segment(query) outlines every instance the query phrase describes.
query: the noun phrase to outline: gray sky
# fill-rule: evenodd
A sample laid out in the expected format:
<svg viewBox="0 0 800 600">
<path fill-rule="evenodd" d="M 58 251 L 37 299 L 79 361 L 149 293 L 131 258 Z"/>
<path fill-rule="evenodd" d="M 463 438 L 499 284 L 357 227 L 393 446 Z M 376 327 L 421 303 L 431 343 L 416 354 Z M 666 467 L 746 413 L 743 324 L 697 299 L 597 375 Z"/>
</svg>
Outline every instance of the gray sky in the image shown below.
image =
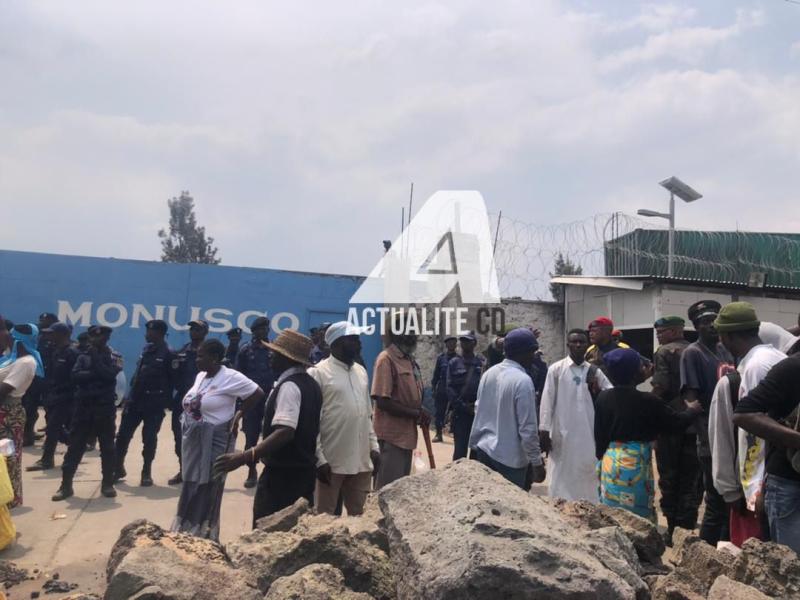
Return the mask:
<svg viewBox="0 0 800 600">
<path fill-rule="evenodd" d="M 0 248 L 158 260 L 157 230 L 167 223 L 166 199 L 188 189 L 196 199 L 198 219 L 216 239 L 224 264 L 366 274 L 381 255 L 381 239 L 395 237 L 411 180 L 418 203 L 439 189 L 478 189 L 490 208 L 522 221 L 546 224 L 574 221 L 599 212 L 666 207 L 667 195 L 656 182 L 675 173 L 706 195 L 699 203 L 679 206 L 678 226 L 695 228 L 800 231 L 797 184 L 800 153 L 800 6 L 780 0 L 641 4 L 627 1 L 388 3 L 370 1 L 298 3 L 252 2 L 49 2 L 0 0 L 0 206 L 5 226 Z"/>
</svg>

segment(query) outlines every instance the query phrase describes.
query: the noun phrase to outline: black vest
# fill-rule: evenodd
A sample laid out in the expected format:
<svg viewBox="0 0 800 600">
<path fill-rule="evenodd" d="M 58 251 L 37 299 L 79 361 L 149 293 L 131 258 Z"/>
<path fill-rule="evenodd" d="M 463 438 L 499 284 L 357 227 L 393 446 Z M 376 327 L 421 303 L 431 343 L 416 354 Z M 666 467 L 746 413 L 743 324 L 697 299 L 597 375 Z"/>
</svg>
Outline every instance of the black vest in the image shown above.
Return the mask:
<svg viewBox="0 0 800 600">
<path fill-rule="evenodd" d="M 322 394 L 319 385 L 307 372 L 292 374 L 273 389 L 266 403 L 262 433 L 264 439 L 275 430 L 272 421 L 276 411 L 277 396 L 281 386 L 290 381 L 297 385 L 301 394 L 301 403 L 297 426 L 293 440 L 270 456 L 262 460 L 267 467 L 284 468 L 316 468 L 316 444 L 319 431 Z"/>
</svg>

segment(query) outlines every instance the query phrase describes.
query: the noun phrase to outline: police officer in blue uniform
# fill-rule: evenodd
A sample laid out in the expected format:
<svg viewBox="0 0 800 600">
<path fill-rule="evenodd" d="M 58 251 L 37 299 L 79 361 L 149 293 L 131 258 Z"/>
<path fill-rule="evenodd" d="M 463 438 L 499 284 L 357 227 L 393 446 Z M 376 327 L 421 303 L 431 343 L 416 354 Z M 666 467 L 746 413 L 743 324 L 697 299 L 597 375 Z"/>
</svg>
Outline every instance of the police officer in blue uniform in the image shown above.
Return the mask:
<svg viewBox="0 0 800 600">
<path fill-rule="evenodd" d="M 452 428 L 454 439 L 454 448 L 453 461 L 467 456 L 470 432 L 474 418 L 478 387 L 484 367 L 484 356 L 474 354 L 476 339 L 474 332 L 470 332 L 459 337 L 459 344 L 461 348 L 461 355 L 451 359 L 448 365 L 447 383 L 448 397 L 452 413 Z"/>
<path fill-rule="evenodd" d="M 35 426 L 39 416 L 39 407 L 44 405 L 44 401 L 47 391 L 46 375 L 52 358 L 53 344 L 49 334 L 44 331 L 59 320 L 54 313 L 41 313 L 38 318 L 38 327 L 40 334 L 37 350 L 40 354 L 45 372 L 45 378 L 36 376 L 23 397 L 22 402 L 26 415 L 23 439 L 23 447 L 33 446 L 36 440 L 42 436 L 35 433 Z"/>
<path fill-rule="evenodd" d="M 225 354 L 224 365 L 230 368 L 235 368 L 237 361 L 237 357 L 239 352 L 242 335 L 242 329 L 238 327 L 232 327 L 227 333 L 228 343 Z"/>
<path fill-rule="evenodd" d="M 43 447 L 42 458 L 25 470 L 32 471 L 53 469 L 56 447 L 71 419 L 71 414 L 74 409 L 74 397 L 75 385 L 72 378 L 72 370 L 80 353 L 71 341 L 71 329 L 66 323 L 56 322 L 43 331 L 50 335 L 53 345 L 49 366 L 45 375 L 46 391 L 44 402 L 47 412 L 47 424 L 45 441 Z"/>
<path fill-rule="evenodd" d="M 271 351 L 262 343 L 268 341 L 269 321 L 267 317 L 257 317 L 250 326 L 252 336 L 251 340 L 240 348 L 237 359 L 236 369 L 253 381 L 258 384 L 267 396 L 272 389 L 274 380 L 271 364 Z M 245 435 L 245 450 L 257 445 L 262 426 L 266 397 L 250 409 L 244 416 L 242 429 Z M 248 476 L 244 484 L 246 488 L 255 487 L 258 478 L 255 463 L 249 466 Z"/>
<path fill-rule="evenodd" d="M 123 413 L 116 439 L 116 457 L 115 480 L 124 479 L 127 475 L 124 464 L 130 442 L 137 428 L 142 424 L 143 462 L 140 485 L 146 487 L 153 485 L 151 466 L 156 454 L 157 438 L 164 416 L 164 410 L 172 403 L 173 381 L 172 363 L 174 354 L 165 341 L 168 325 L 162 320 L 151 320 L 146 323 L 145 345 L 131 381 L 129 394 L 125 400 Z"/>
<path fill-rule="evenodd" d="M 209 326 L 205 321 L 197 320 L 188 323 L 189 329 L 190 341 L 178 350 L 172 364 L 176 389 L 171 410 L 171 426 L 174 438 L 176 455 L 179 460 L 179 472 L 168 481 L 168 485 L 176 485 L 182 483 L 182 473 L 180 465 L 182 465 L 181 454 L 182 435 L 180 418 L 183 411 L 182 401 L 185 395 L 194 384 L 198 371 L 196 363 L 197 350 L 208 334 Z"/>
<path fill-rule="evenodd" d="M 94 325 L 88 329 L 90 342 L 88 348 L 80 353 L 73 366 L 72 377 L 75 384 L 75 410 L 72 421 L 69 446 L 62 467 L 62 483 L 57 493 L 52 498 L 53 502 L 63 500 L 73 495 L 72 483 L 74 475 L 86 449 L 87 440 L 92 432 L 96 433 L 100 445 L 102 478 L 101 493 L 107 497 L 115 497 L 114 480 L 114 438 L 116 415 L 116 377 L 123 367 L 122 357 L 107 345 L 112 331 L 110 327 Z"/>
<path fill-rule="evenodd" d="M 442 435 L 448 406 L 447 379 L 447 373 L 450 360 L 457 356 L 456 347 L 459 339 L 455 336 L 449 336 L 444 339 L 445 351 L 439 354 L 436 360 L 435 366 L 431 382 L 432 389 L 434 394 L 435 408 L 435 420 L 436 434 L 432 442 L 443 442 Z"/>
</svg>

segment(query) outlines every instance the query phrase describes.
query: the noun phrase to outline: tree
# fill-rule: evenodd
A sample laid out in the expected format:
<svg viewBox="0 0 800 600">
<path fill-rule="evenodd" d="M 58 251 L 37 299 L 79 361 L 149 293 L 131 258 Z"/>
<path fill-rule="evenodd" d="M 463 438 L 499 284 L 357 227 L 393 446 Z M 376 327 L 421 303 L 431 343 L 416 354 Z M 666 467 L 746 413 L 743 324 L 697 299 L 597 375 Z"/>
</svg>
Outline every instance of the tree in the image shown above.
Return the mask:
<svg viewBox="0 0 800 600">
<path fill-rule="evenodd" d="M 582 275 L 582 267 L 572 262 L 568 257 L 564 258 L 563 254 L 559 252 L 554 264 L 554 272 L 550 272 L 549 275 L 551 278 L 563 275 Z M 564 302 L 564 284 L 550 283 L 550 292 L 555 301 L 560 302 Z"/>
<path fill-rule="evenodd" d="M 206 236 L 204 227 L 198 227 L 194 211 L 194 201 L 188 191 L 182 191 L 178 198 L 173 198 L 167 201 L 170 213 L 169 230 L 161 229 L 158 233 L 162 247 L 161 262 L 213 264 L 219 264 L 222 260 L 217 257 L 218 249 L 213 246 L 214 238 Z"/>
</svg>

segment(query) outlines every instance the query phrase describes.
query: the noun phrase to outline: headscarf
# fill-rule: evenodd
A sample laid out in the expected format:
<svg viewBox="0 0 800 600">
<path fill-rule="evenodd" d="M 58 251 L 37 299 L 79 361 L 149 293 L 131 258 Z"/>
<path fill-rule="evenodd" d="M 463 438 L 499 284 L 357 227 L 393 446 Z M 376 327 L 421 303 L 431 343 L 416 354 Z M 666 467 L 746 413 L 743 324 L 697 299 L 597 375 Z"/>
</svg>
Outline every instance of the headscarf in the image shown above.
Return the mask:
<svg viewBox="0 0 800 600">
<path fill-rule="evenodd" d="M 8 366 L 14 363 L 18 359 L 17 350 L 18 344 L 22 344 L 25 349 L 36 361 L 36 375 L 40 377 L 44 377 L 44 370 L 42 360 L 39 352 L 37 348 L 39 330 L 34 324 L 27 324 L 31 329 L 31 333 L 27 334 L 20 332 L 16 326 L 11 330 L 12 344 L 10 353 L 4 358 L 0 360 L 0 368 Z"/>
<path fill-rule="evenodd" d="M 617 349 L 603 355 L 603 360 L 609 377 L 615 385 L 625 386 L 632 383 L 640 368 L 641 364 L 641 358 L 637 351 L 630 349 Z"/>
</svg>

